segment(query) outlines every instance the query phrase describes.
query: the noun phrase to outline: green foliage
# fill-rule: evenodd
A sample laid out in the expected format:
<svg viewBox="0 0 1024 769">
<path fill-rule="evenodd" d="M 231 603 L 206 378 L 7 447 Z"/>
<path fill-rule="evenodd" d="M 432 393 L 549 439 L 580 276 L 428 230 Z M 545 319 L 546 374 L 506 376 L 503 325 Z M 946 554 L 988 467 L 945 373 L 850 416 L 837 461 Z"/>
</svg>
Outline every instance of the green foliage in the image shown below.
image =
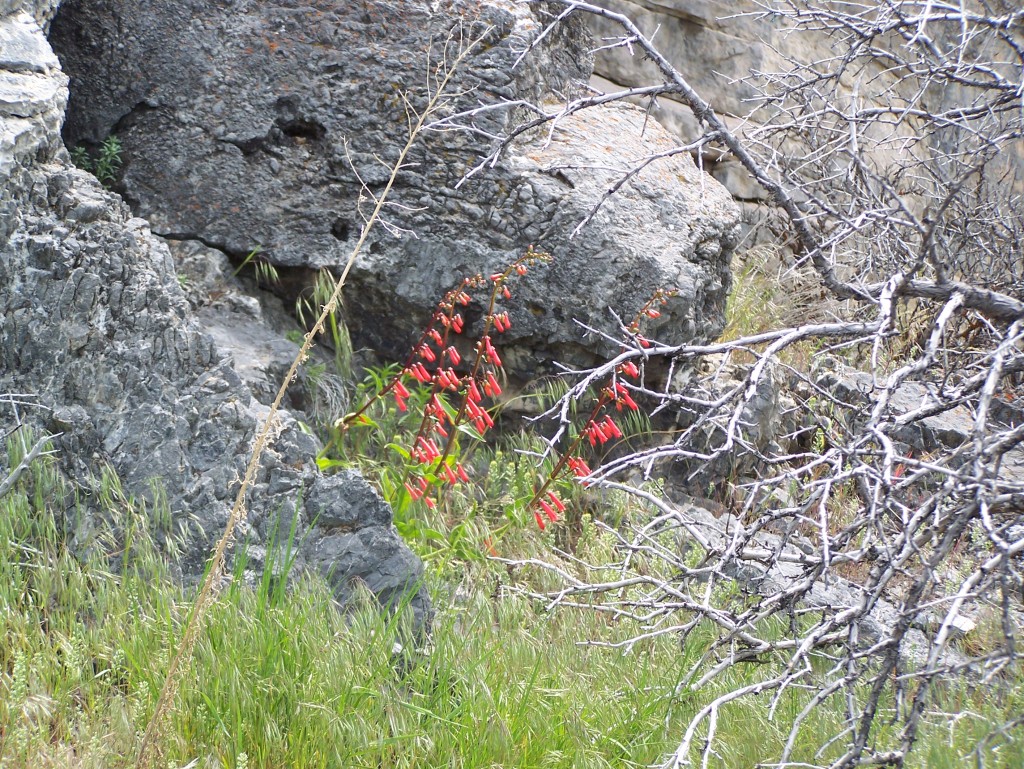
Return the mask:
<svg viewBox="0 0 1024 769">
<path fill-rule="evenodd" d="M 347 326 L 339 310 L 335 310 L 327 315 L 325 334 L 334 351 L 336 372 L 344 380 L 351 380 L 352 372 L 353 347 Z M 307 295 L 300 296 L 296 301 L 295 310 L 300 323 L 307 325 L 319 314 L 320 310 L 330 299 L 334 291 L 335 279 L 332 273 L 325 268 L 319 271 L 312 287 Z"/>
<path fill-rule="evenodd" d="M 266 285 L 274 285 L 279 283 L 280 278 L 275 266 L 271 262 L 261 255 L 262 250 L 261 246 L 255 246 L 232 273 L 233 278 L 239 276 L 247 267 L 251 267 L 256 280 L 260 283 Z"/>
<path fill-rule="evenodd" d="M 105 187 L 110 188 L 116 180 L 123 162 L 122 155 L 122 144 L 116 136 L 111 135 L 102 142 L 96 152 L 92 153 L 83 145 L 78 145 L 70 151 L 71 159 L 76 166 L 93 174 Z"/>
<path fill-rule="evenodd" d="M 412 651 L 403 614 L 387 619 L 365 594 L 347 614 L 338 613 L 325 582 L 302 577 L 290 588 L 270 575 L 289 572 L 297 531 L 281 529 L 268 551 L 271 563 L 253 588 L 237 579 L 213 609 L 158 746 L 169 766 L 269 767 L 639 767 L 659 763 L 671 750 L 688 719 L 714 696 L 774 673 L 765 666 L 736 664 L 727 679 L 694 693 L 679 676 L 703 654 L 710 639 L 702 627 L 681 642 L 674 634 L 627 644 L 638 628 L 595 611 L 566 609 L 548 614 L 527 598 L 494 590 L 498 583 L 544 588 L 498 564 L 476 560 L 458 571 L 460 601 L 434 595 L 439 611 L 429 651 Z M 188 594 L 169 580 L 159 546 L 170 530 L 167 506 L 131 499 L 110 472 L 76 503 L 51 457 L 38 460 L 0 504 L 0 765 L 8 769 L 34 769 L 41 766 L 129 767 L 191 606 Z M 954 682 L 940 688 L 926 718 L 924 738 L 907 767 L 961 767 L 992 721 L 1024 710 L 1024 685 L 1013 679 L 984 688 Z M 771 757 L 809 695 L 793 686 L 769 721 L 767 699 L 748 699 L 722 707 L 714 767 L 752 766 Z M 816 759 L 816 734 L 836 732 L 845 704 L 837 695 L 816 708 L 801 735 L 794 760 L 821 765 L 845 748 L 834 744 Z M 514 501 L 525 480 L 515 466 L 517 454 L 501 449 L 490 456 L 489 493 L 503 489 Z M 584 517 L 577 549 L 582 559 L 602 562 L 614 557 L 614 539 Z M 984 748 L 987 768 L 1019 767 L 1024 736 L 1019 727 Z M 540 534 L 525 526 L 500 544 L 508 555 L 526 556 Z M 16 435 L 8 452 L 14 462 L 27 443 Z M 244 552 L 234 565 L 237 578 L 247 570 Z M 396 657 L 395 642 L 407 649 Z"/>
</svg>

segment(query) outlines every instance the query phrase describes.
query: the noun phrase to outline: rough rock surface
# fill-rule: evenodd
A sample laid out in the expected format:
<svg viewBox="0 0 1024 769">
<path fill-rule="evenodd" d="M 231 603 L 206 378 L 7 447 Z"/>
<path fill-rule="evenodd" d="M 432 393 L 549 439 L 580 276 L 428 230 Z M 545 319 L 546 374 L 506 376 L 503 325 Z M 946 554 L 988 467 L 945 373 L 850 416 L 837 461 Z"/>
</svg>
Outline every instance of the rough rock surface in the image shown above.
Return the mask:
<svg viewBox="0 0 1024 769">
<path fill-rule="evenodd" d="M 238 258 L 257 245 L 281 269 L 337 268 L 345 262 L 363 224 L 357 211 L 362 182 L 378 192 L 388 177 L 387 167 L 406 137 L 405 92 L 420 107 L 428 51 L 464 18 L 467 37 L 491 24 L 485 43 L 470 57 L 457 81 L 454 109 L 507 99 L 560 102 L 590 77 L 588 47 L 578 24 L 549 35 L 517 68 L 514 61 L 542 29 L 527 4 L 464 1 L 295 4 L 287 0 L 215 3 L 126 0 L 66 0 L 50 36 L 71 78 L 72 99 L 65 135 L 69 145 L 119 135 L 127 157 L 119 187 L 136 212 L 147 217 L 158 234 L 201 240 Z M 656 328 L 662 338 L 681 341 L 714 337 L 722 327 L 729 262 L 738 214 L 727 193 L 683 155 L 658 161 L 607 203 L 601 214 L 574 239 L 569 234 L 599 200 L 629 159 L 666 148 L 669 135 L 632 106 L 595 110 L 517 147 L 497 164 L 456 189 L 457 182 L 491 147 L 492 138 L 524 115 L 518 110 L 498 109 L 476 117 L 477 132 L 433 132 L 426 135 L 396 185 L 389 221 L 408 232 L 400 239 L 380 227 L 355 265 L 346 296 L 349 325 L 357 339 L 395 357 L 403 353 L 440 297 L 465 275 L 501 269 L 533 243 L 556 256 L 553 265 L 529 277 L 514 296 L 511 332 L 503 338 L 515 374 L 527 379 L 556 361 L 583 365 L 612 351 L 601 338 L 585 338 L 573 319 L 614 331 L 609 307 L 628 319 L 658 287 L 680 289 Z"/>
<path fill-rule="evenodd" d="M 823 30 L 793 34 L 784 23 L 764 14 L 767 4 L 752 0 L 603 0 L 601 6 L 631 18 L 645 35 L 652 35 L 661 53 L 676 66 L 694 88 L 739 135 L 756 130 L 765 113 L 752 110 L 759 93 L 749 79 L 756 73 L 785 72 L 792 68 L 791 62 L 827 62 L 835 57 L 835 41 Z M 622 28 L 610 20 L 588 15 L 587 23 L 605 46 L 595 59 L 595 73 L 601 78 L 597 89 L 611 93 L 622 88 L 663 82 L 663 77 L 647 56 L 634 55 L 632 47 L 613 47 L 610 42 L 623 38 Z M 764 242 L 772 242 L 776 222 L 764 222 L 764 192 L 730 153 L 708 161 L 708 170 L 741 203 L 745 228 L 765 228 Z M 690 109 L 669 97 L 659 99 L 651 113 L 684 140 L 691 141 L 702 133 Z M 866 86 L 854 98 L 876 100 L 879 107 L 887 106 L 887 94 L 901 76 L 877 63 L 858 77 Z M 935 111 L 970 103 L 972 97 L 952 87 L 931 90 L 927 97 Z M 1012 184 L 1019 193 L 1024 187 L 1024 144 L 1018 142 L 1009 165 L 1016 181 L 1004 180 L 1000 184 Z M 1012 11 L 1016 6 L 1012 2 L 994 5 L 995 12 Z"/>
<path fill-rule="evenodd" d="M 152 495 L 151 480 L 158 480 L 177 519 L 195 518 L 206 535 L 193 537 L 183 565 L 187 575 L 200 575 L 209 540 L 220 532 L 248 455 L 258 422 L 266 412 L 211 338 L 202 333 L 181 290 L 169 250 L 116 195 L 103 189 L 93 177 L 70 166 L 60 136 L 67 83 L 31 9 L 15 9 L 8 1 L 0 12 L 0 141 L 0 393 L 31 393 L 43 407 L 28 415 L 37 428 L 61 434 L 56 442 L 65 471 L 84 486 L 109 463 L 135 494 Z M 311 461 L 319 446 L 299 429 L 291 413 L 281 413 L 278 438 L 266 455 L 249 501 L 251 554 L 263 551 L 277 516 L 299 513 L 304 544 L 298 560 L 330 575 L 343 599 L 355 578 L 365 582 L 386 603 L 417 587 L 423 567 L 393 531 L 390 510 L 358 474 L 322 477 Z M 430 612 L 422 589 L 411 600 L 421 622 Z"/>
<path fill-rule="evenodd" d="M 239 274 L 254 272 L 248 267 L 241 270 L 232 266 L 225 254 L 196 241 L 169 241 L 167 245 L 174 260 L 178 280 L 200 327 L 213 341 L 218 350 L 230 359 L 231 365 L 261 404 L 269 406 L 276 396 L 277 391 L 295 356 L 304 331 L 293 316 L 288 314 L 275 296 L 255 286 L 251 275 L 244 283 Z M 309 412 L 313 410 L 316 393 L 308 375 L 312 364 L 326 370 L 331 363 L 321 346 L 313 346 L 308 363 L 303 365 L 288 391 L 286 405 L 298 411 Z"/>
<path fill-rule="evenodd" d="M 975 438 L 975 414 L 965 406 L 959 405 L 935 415 L 915 420 L 892 432 L 892 436 L 905 444 L 914 455 L 925 456 L 939 451 L 959 449 Z M 818 377 L 817 385 L 849 403 L 862 405 L 861 413 L 868 413 L 882 395 L 881 388 L 868 373 L 855 370 L 841 363 L 829 361 L 829 367 Z M 905 381 L 896 388 L 888 400 L 894 415 L 903 415 L 938 405 L 943 402 L 938 396 L 940 386 L 936 383 L 924 381 Z M 1013 426 L 1024 423 L 1024 411 L 1012 401 L 995 398 L 991 401 L 990 418 L 993 424 Z M 1024 482 L 1024 449 L 1018 446 L 1006 452 L 999 465 L 999 478 L 1005 481 Z M 855 416 L 859 413 L 855 409 L 850 416 Z"/>
</svg>

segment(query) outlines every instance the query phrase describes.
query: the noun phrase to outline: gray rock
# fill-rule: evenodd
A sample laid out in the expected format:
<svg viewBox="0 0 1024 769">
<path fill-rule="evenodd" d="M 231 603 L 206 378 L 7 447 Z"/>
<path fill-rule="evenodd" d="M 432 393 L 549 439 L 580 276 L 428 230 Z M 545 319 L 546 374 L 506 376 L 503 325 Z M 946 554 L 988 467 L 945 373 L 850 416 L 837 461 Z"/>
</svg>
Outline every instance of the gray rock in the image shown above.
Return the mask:
<svg viewBox="0 0 1024 769">
<path fill-rule="evenodd" d="M 748 532 L 754 530 L 739 518 L 728 513 L 717 515 L 697 499 L 677 495 L 679 516 L 705 537 L 713 551 L 721 553 L 741 542 L 746 543 L 741 555 L 722 562 L 721 573 L 745 592 L 763 596 L 772 596 L 794 590 L 791 597 L 804 606 L 837 613 L 850 609 L 864 610 L 869 598 L 863 587 L 832 572 L 823 580 L 819 576 L 820 549 L 807 552 L 809 543 L 797 537 L 777 535 L 761 528 L 752 537 Z M 892 595 L 881 598 L 871 597 L 872 608 L 864 613 L 857 622 L 859 648 L 867 648 L 890 634 L 901 617 L 901 609 Z M 900 650 L 905 659 L 914 664 L 921 664 L 928 656 L 929 642 L 922 630 L 916 627 L 907 631 Z M 963 661 L 963 655 L 948 646 L 942 656 L 949 661 Z"/>
<path fill-rule="evenodd" d="M 286 313 L 277 297 L 243 282 L 224 254 L 197 241 L 166 241 L 174 259 L 178 280 L 202 330 L 210 336 L 218 352 L 225 356 L 259 402 L 268 406 L 272 403 L 299 347 L 297 341 L 304 332 L 293 317 Z M 313 403 L 315 388 L 310 380 L 310 363 L 325 371 L 331 362 L 320 346 L 315 346 L 288 391 L 286 404 L 299 411 L 308 411 Z"/>
<path fill-rule="evenodd" d="M 940 450 L 958 449 L 974 439 L 975 419 L 973 412 L 964 405 L 957 405 L 933 415 L 913 420 L 891 430 L 891 436 L 911 447 L 917 455 L 926 454 Z M 846 417 L 851 424 L 861 421 L 882 395 L 869 373 L 854 370 L 837 362 L 830 371 L 825 371 L 819 376 L 817 384 L 834 393 L 845 402 L 865 405 L 859 412 L 854 408 Z M 889 412 L 895 421 L 902 415 L 939 405 L 942 401 L 939 384 L 925 381 L 905 381 L 896 388 L 889 399 Z M 1016 446 L 1005 453 L 999 465 L 999 480 L 1024 483 L 1024 448 Z M 1015 403 L 995 398 L 992 402 L 990 426 L 1022 424 L 1024 415 Z"/>
<path fill-rule="evenodd" d="M 21 416 L 39 429 L 61 434 L 56 443 L 63 471 L 85 490 L 107 464 L 114 468 L 132 494 L 151 499 L 158 493 L 166 498 L 176 523 L 195 522 L 182 565 L 186 579 L 201 576 L 210 543 L 221 532 L 260 422 L 268 413 L 211 338 L 202 332 L 179 284 L 170 252 L 116 195 L 100 187 L 95 178 L 68 165 L 59 133 L 67 87 L 39 27 L 23 12 L 0 16 L 0 39 L 20 39 L 23 44 L 5 60 L 16 61 L 17 71 L 0 70 L 0 392 L 32 393 L 41 406 Z M 407 595 L 421 627 L 429 619 L 429 605 L 420 584 L 421 566 L 394 531 L 388 506 L 354 472 L 338 478 L 321 477 L 312 460 L 320 445 L 300 429 L 292 413 L 283 411 L 276 421 L 277 436 L 264 456 L 248 501 L 249 517 L 243 532 L 257 553 L 271 544 L 277 520 L 301 508 L 300 499 L 321 500 L 327 510 L 344 511 L 351 541 L 339 546 L 336 526 L 324 528 L 302 515 L 297 535 L 315 557 L 301 562 L 328 575 L 342 599 L 349 594 L 351 580 L 359 578 L 388 603 Z"/>
<path fill-rule="evenodd" d="M 122 182 L 127 201 L 163 235 L 200 239 L 239 258 L 257 245 L 281 270 L 337 267 L 345 262 L 360 231 L 360 179 L 377 192 L 405 136 L 404 91 L 421 107 L 426 51 L 462 18 L 470 35 L 484 23 L 494 26 L 484 46 L 470 57 L 454 87 L 463 93 L 449 109 L 514 98 L 555 104 L 581 87 L 590 74 L 586 41 L 578 23 L 558 28 L 516 69 L 515 60 L 543 28 L 526 4 L 452 2 L 433 12 L 424 4 L 383 2 L 296 8 L 285 1 L 240 5 L 190 2 L 186 24 L 181 3 L 132 0 L 68 0 L 54 23 L 52 39 L 72 80 L 72 101 L 65 133 L 68 142 L 98 142 L 115 131 L 126 148 Z M 476 120 L 481 133 L 437 132 L 425 135 L 396 184 L 388 221 L 407 235 L 398 239 L 381 227 L 373 234 L 349 277 L 346 319 L 356 338 L 393 358 L 402 357 L 441 296 L 465 275 L 494 273 L 534 244 L 556 256 L 554 264 L 531 275 L 517 288 L 511 305 L 512 329 L 503 339 L 512 374 L 527 380 L 554 363 L 587 364 L 616 350 L 602 339 L 584 337 L 574 320 L 615 331 L 609 307 L 629 319 L 658 287 L 680 290 L 652 332 L 677 342 L 714 337 L 722 327 L 731 251 L 739 215 L 725 190 L 683 156 L 657 162 L 621 191 L 575 239 L 569 235 L 630 161 L 670 146 L 670 135 L 632 107 L 596 109 L 560 123 L 548 142 L 545 132 L 514 148 L 495 166 L 457 188 L 458 181 L 491 146 L 491 139 L 521 118 L 517 111 L 493 111 Z M 470 324 L 483 313 L 477 302 L 470 307 Z"/>
<path fill-rule="evenodd" d="M 763 95 L 755 80 L 759 73 L 792 72 L 796 63 L 807 65 L 817 71 L 825 71 L 836 58 L 837 25 L 815 24 L 794 34 L 791 23 L 764 13 L 772 4 L 751 0 L 603 0 L 601 7 L 630 17 L 642 33 L 651 38 L 660 51 L 739 136 L 755 136 L 771 112 L 761 106 Z M 594 71 L 604 81 L 597 87 L 605 92 L 659 83 L 664 79 L 654 63 L 633 46 L 613 46 L 625 35 L 621 26 L 606 18 L 587 15 L 587 23 L 603 48 L 595 57 Z M 839 85 L 839 101 L 850 97 L 868 106 L 887 107 L 893 91 L 899 91 L 902 74 L 886 68 L 883 57 L 861 70 L 863 82 L 873 82 L 871 88 L 856 88 L 857 78 L 844 78 Z M 733 157 L 726 155 L 723 162 L 712 164 L 712 172 L 740 201 L 763 201 L 763 191 Z M 669 94 L 659 100 L 652 114 L 686 141 L 694 141 L 702 132 L 690 109 Z M 943 87 L 933 87 L 920 96 L 934 115 L 970 104 L 977 94 L 967 94 L 954 81 Z M 1024 149 L 1009 143 L 999 158 L 1008 172 L 1002 184 L 1020 191 L 1024 165 Z M 879 168 L 902 160 L 898 153 L 890 155 L 885 142 L 877 149 Z M 797 157 L 810 150 L 796 146 L 802 141 L 794 135 L 787 152 Z M 770 231 L 755 231 L 755 243 L 777 242 Z M 960 35 L 957 24 L 940 32 L 936 24 L 929 35 Z M 831 4 L 806 3 L 807 8 L 829 10 Z M 944 40 L 937 45 L 948 50 L 959 41 Z M 1001 6 L 1005 13 L 1020 6 L 1009 1 Z M 840 3 L 836 12 L 847 11 Z"/>
</svg>

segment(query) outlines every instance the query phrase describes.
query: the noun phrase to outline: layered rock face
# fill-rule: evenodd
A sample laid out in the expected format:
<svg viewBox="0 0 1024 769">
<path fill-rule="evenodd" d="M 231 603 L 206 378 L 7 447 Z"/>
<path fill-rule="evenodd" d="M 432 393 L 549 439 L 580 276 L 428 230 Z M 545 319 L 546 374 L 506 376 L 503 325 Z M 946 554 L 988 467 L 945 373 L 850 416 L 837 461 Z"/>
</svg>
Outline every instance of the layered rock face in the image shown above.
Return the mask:
<svg viewBox="0 0 1024 769">
<path fill-rule="evenodd" d="M 447 112 L 518 99 L 554 107 L 590 77 L 588 43 L 579 24 L 561 27 L 516 63 L 543 28 L 526 4 L 459 2 L 292 3 L 287 0 L 217 3 L 126 0 L 66 0 L 50 36 L 71 78 L 71 103 L 65 137 L 70 145 L 119 136 L 127 158 L 119 186 L 137 214 L 147 217 L 155 231 L 168 237 L 198 239 L 238 257 L 256 247 L 285 272 L 341 267 L 361 231 L 360 198 L 380 191 L 408 129 L 404 98 L 421 109 L 432 66 L 462 42 L 484 35 L 456 78 Z M 658 288 L 679 290 L 652 332 L 675 341 L 712 338 L 721 329 L 737 212 L 725 191 L 683 155 L 658 161 L 606 203 L 596 219 L 575 237 L 569 235 L 632 161 L 670 146 L 671 136 L 633 107 L 608 107 L 558 124 L 518 146 L 461 186 L 463 176 L 524 113 L 511 107 L 483 112 L 473 120 L 475 131 L 427 132 L 397 182 L 386 228 L 379 228 L 354 266 L 345 298 L 348 323 L 356 339 L 392 357 L 402 356 L 440 297 L 464 276 L 500 270 L 533 244 L 555 255 L 551 267 L 535 272 L 516 293 L 511 330 L 503 338 L 513 374 L 525 380 L 550 369 L 552 363 L 587 364 L 616 350 L 599 337 L 585 338 L 575 320 L 601 329 L 616 330 L 609 307 L 628 319 Z"/>
<path fill-rule="evenodd" d="M 742 135 L 746 129 L 755 129 L 768 115 L 752 110 L 759 90 L 748 80 L 757 73 L 788 72 L 794 63 L 828 62 L 836 56 L 835 40 L 823 30 L 805 31 L 795 34 L 781 21 L 764 15 L 762 4 L 751 0 L 605 0 L 600 5 L 631 18 L 645 35 L 652 35 L 659 48 L 715 110 Z M 662 76 L 651 60 L 633 54 L 629 48 L 606 46 L 595 59 L 596 83 L 603 91 L 662 82 Z M 766 194 L 739 163 L 728 154 L 710 161 L 708 169 L 744 207 L 744 219 L 751 223 L 763 216 L 754 205 L 766 199 Z M 897 89 L 902 74 L 889 69 L 890 63 L 881 58 L 859 73 L 860 83 L 844 82 L 848 97 L 881 107 L 888 105 L 888 89 Z M 652 113 L 674 133 L 690 142 L 701 134 L 691 110 L 670 98 L 661 98 Z M 930 90 L 924 102 L 937 113 L 971 103 L 974 96 L 957 87 Z M 1008 178 L 1003 181 L 1019 194 L 1024 188 L 1024 142 L 1014 144 L 1003 161 Z M 608 41 L 622 38 L 622 27 L 606 18 L 587 17 L 595 37 Z M 1014 8 L 1013 3 L 996 2 L 991 12 L 1004 14 Z M 900 158 L 898 149 L 889 149 L 896 161 Z M 958 40 L 940 42 L 951 49 Z M 790 150 L 797 155 L 802 149 L 795 144 Z M 1012 70 L 1003 74 L 1014 79 Z M 937 34 L 934 25 L 928 33 Z"/>
<path fill-rule="evenodd" d="M 220 534 L 249 454 L 257 425 L 266 412 L 220 349 L 200 328 L 181 289 L 168 247 L 115 195 L 69 163 L 60 135 L 68 83 L 43 34 L 45 3 L 23 8 L 9 1 L 0 5 L 0 394 L 22 393 L 37 406 L 21 406 L 21 420 L 53 433 L 61 464 L 85 493 L 106 464 L 114 468 L 132 492 L 145 496 L 165 494 L 177 523 L 196 522 L 183 565 L 187 577 L 200 575 L 210 540 Z M 393 530 L 390 509 L 355 472 L 325 478 L 315 469 L 316 440 L 299 430 L 294 417 L 286 411 L 279 416 L 277 438 L 262 465 L 249 502 L 250 561 L 259 566 L 277 519 L 284 518 L 284 531 L 297 514 L 303 546 L 298 561 L 328 575 L 343 601 L 358 578 L 387 603 L 409 593 L 420 623 L 426 621 L 430 606 L 418 583 L 423 568 Z M 13 404 L 0 399 L 0 420 L 11 425 Z"/>
</svg>

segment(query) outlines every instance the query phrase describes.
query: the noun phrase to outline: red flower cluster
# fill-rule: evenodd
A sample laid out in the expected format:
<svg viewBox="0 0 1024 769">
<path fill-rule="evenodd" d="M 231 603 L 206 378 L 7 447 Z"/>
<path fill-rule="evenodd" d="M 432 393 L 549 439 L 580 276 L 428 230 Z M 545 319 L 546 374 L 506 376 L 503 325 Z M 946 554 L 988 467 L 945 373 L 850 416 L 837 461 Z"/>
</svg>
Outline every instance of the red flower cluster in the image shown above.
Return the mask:
<svg viewBox="0 0 1024 769">
<path fill-rule="evenodd" d="M 508 311 L 495 311 L 499 298 L 510 299 L 512 294 L 506 282 L 514 275 L 525 275 L 530 267 L 551 257 L 530 247 L 526 254 L 500 273 L 493 274 L 488 281 L 480 275 L 465 279 L 460 286 L 447 293 L 440 303 L 402 370 L 376 397 L 338 423 L 342 430 L 357 422 L 373 400 L 390 392 L 399 411 L 407 411 L 410 394 L 403 381 L 407 378 L 431 390 L 424 409 L 421 424 L 408 454 L 412 461 L 404 487 L 412 500 L 422 500 L 430 507 L 435 506 L 430 494 L 432 485 L 468 483 L 469 477 L 464 467 L 452 458 L 459 426 L 470 423 L 480 436 L 495 425 L 485 399 L 494 400 L 503 393 L 499 382 L 503 364 L 490 334 L 507 332 L 512 326 Z M 454 338 L 465 331 L 465 321 L 459 309 L 472 303 L 473 293 L 489 287 L 490 295 L 479 340 L 472 348 L 474 352 L 468 369 L 462 367 L 464 359 Z M 562 511 L 561 503 L 552 500 L 549 509 Z"/>
<path fill-rule="evenodd" d="M 549 488 L 565 469 L 569 470 L 575 478 L 585 485 L 592 471 L 585 461 L 576 454 L 585 439 L 593 449 L 623 437 L 621 430 L 607 410 L 612 404 L 619 413 L 624 409 L 636 411 L 639 407 L 631 395 L 630 389 L 620 378 L 640 379 L 641 369 L 632 361 L 627 361 L 617 368 L 610 381 L 602 390 L 585 426 L 563 454 L 546 480 L 535 494 L 531 503 L 539 527 L 544 530 L 545 526 L 540 510 L 551 520 L 555 520 L 553 510 L 564 511 L 564 506 Z M 649 301 L 642 307 L 626 330 L 627 338 L 643 348 L 651 347 L 651 342 L 639 333 L 642 320 L 659 318 L 661 313 L 655 306 L 664 304 L 676 292 L 659 289 Z"/>
<path fill-rule="evenodd" d="M 503 395 L 499 381 L 504 367 L 491 335 L 508 332 L 512 325 L 508 311 L 497 311 L 497 301 L 513 296 L 507 283 L 513 275 L 526 275 L 530 266 L 552 258 L 531 248 L 501 273 L 468 278 L 444 297 L 401 372 L 371 400 L 339 422 L 341 429 L 365 421 L 362 415 L 375 399 L 391 393 L 399 410 L 406 413 L 411 395 L 403 381 L 407 379 L 430 389 L 419 429 L 408 452 L 410 460 L 404 487 L 410 498 L 434 507 L 432 489 L 445 484 L 453 485 L 470 481 L 466 469 L 452 457 L 458 455 L 456 442 L 462 425 L 471 425 L 479 438 L 495 425 L 488 403 Z M 586 423 L 537 490 L 529 506 L 540 529 L 557 520 L 566 508 L 551 486 L 565 470 L 585 485 L 593 469 L 577 454 L 585 439 L 593 449 L 624 436 L 609 409 L 636 411 L 639 407 L 632 395 L 636 388 L 622 380 L 639 380 L 642 371 L 632 360 L 619 365 L 602 390 Z M 473 351 L 464 358 L 455 337 L 465 332 L 465 321 L 459 309 L 471 304 L 473 293 L 489 287 L 490 294 L 478 342 L 460 345 Z M 651 344 L 640 332 L 641 320 L 661 317 L 656 305 L 663 304 L 674 292 L 659 290 L 626 328 L 626 344 L 647 348 Z"/>
</svg>

